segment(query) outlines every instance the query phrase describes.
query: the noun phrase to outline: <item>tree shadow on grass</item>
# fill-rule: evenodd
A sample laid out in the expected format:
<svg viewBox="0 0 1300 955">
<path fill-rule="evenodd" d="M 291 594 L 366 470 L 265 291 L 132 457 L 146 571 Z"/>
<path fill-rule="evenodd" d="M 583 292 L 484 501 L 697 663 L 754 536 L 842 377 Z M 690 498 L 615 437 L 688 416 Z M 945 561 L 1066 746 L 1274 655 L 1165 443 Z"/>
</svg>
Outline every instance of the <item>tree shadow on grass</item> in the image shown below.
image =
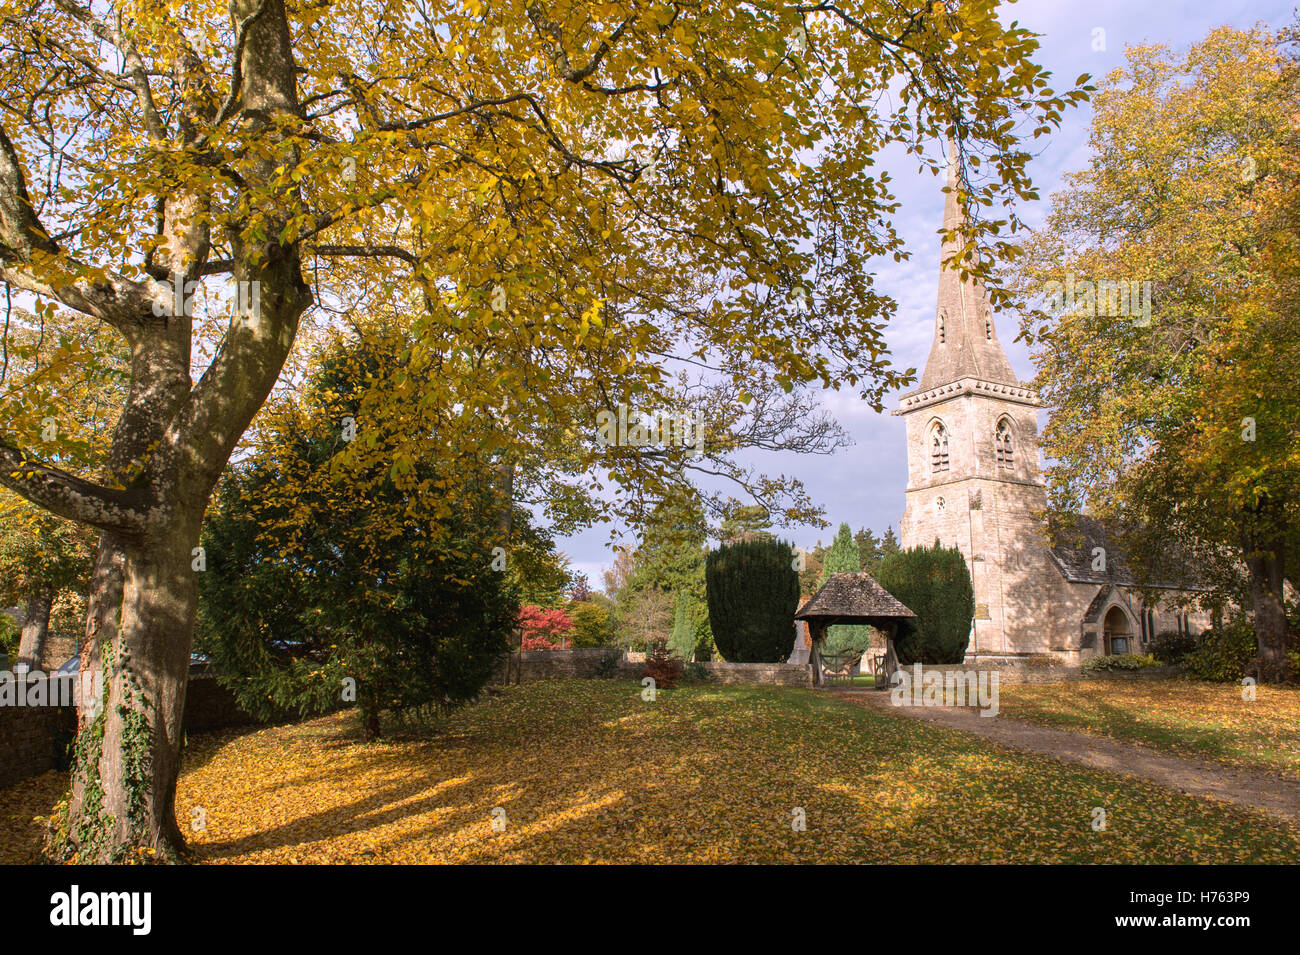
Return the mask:
<svg viewBox="0 0 1300 955">
<path fill-rule="evenodd" d="M 661 692 L 655 704 L 640 702 L 636 687 L 592 687 L 575 681 L 566 686 L 527 687 L 501 703 L 464 712 L 460 728 L 435 739 L 376 744 L 353 744 L 336 724 L 306 728 L 312 742 L 264 779 L 250 780 L 245 793 L 276 805 L 249 805 L 255 831 L 235 833 L 195 847 L 210 861 L 275 861 L 576 862 L 846 862 L 1113 861 L 1136 853 L 1144 837 L 1170 841 L 1183 822 L 1213 844 L 1233 831 L 1198 804 L 1174 793 L 1149 813 L 1130 791 L 1147 793 L 1121 777 L 1066 767 L 925 724 L 802 691 L 680 690 Z M 1097 804 L 1124 806 L 1148 828 L 1103 841 L 1091 833 L 1089 811 Z M 214 820 L 242 811 L 235 798 L 220 794 L 230 804 L 211 807 Z M 504 810 L 504 830 L 493 831 L 493 810 Z M 268 753 L 292 738 L 260 740 Z"/>
</svg>

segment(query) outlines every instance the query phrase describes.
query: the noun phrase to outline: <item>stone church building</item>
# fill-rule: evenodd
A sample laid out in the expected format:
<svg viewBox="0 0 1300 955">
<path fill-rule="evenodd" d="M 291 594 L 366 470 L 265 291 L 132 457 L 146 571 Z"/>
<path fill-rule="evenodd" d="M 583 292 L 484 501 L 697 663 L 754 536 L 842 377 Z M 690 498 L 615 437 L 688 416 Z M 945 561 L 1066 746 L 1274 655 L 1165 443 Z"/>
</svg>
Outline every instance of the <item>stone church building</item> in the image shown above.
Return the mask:
<svg viewBox="0 0 1300 955">
<path fill-rule="evenodd" d="M 982 284 L 941 266 L 933 342 L 918 389 L 901 397 L 897 412 L 906 423 L 908 480 L 900 538 L 903 547 L 941 543 L 959 548 L 970 566 L 977 609 L 968 655 L 1046 655 L 1074 664 L 1093 654 L 1143 652 L 1156 634 L 1169 629 L 1198 634 L 1212 623 L 1207 613 L 1185 613 L 1174 606 L 1180 587 L 1172 583 L 1162 588 L 1166 596 L 1149 606 L 1132 589 L 1135 577 L 1100 523 L 1083 517 L 1068 534 L 1050 534 L 1043 518 L 1047 500 L 1040 469 L 1038 436 L 1039 396 L 1017 377 L 1000 343 L 991 306 Z M 956 197 L 955 163 L 951 163 L 943 228 L 959 230 L 965 219 Z M 954 253 L 954 243 L 945 242 L 940 263 Z"/>
</svg>

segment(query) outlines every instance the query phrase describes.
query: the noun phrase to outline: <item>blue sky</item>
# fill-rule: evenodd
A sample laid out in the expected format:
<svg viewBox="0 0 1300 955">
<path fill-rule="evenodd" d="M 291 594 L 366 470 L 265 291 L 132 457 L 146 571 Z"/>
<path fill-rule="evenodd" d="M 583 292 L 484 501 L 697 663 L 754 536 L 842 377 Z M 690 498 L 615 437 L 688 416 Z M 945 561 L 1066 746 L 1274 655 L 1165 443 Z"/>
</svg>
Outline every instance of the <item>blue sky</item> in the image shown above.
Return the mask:
<svg viewBox="0 0 1300 955">
<path fill-rule="evenodd" d="M 1003 6 L 1003 22 L 1015 21 L 1041 35 L 1038 61 L 1052 71 L 1059 90 L 1085 71 L 1099 78 L 1124 63 L 1124 46 L 1152 42 L 1183 50 L 1220 25 L 1246 27 L 1261 22 L 1277 27 L 1293 21 L 1293 0 L 1256 0 L 1252 2 L 1195 2 L 1112 0 L 1027 0 Z M 803 547 L 829 541 L 841 520 L 882 533 L 887 526 L 897 526 L 903 510 L 906 475 L 903 421 L 887 412 L 898 405 L 896 395 L 887 403 L 886 413 L 878 414 L 850 392 L 822 392 L 819 399 L 854 441 L 833 456 L 799 459 L 791 455 L 754 455 L 751 459 L 767 472 L 792 474 L 800 478 L 833 525 L 827 529 L 804 527 L 781 532 Z M 881 157 L 892 176 L 901 206 L 896 223 L 913 256 L 905 263 L 882 265 L 875 278 L 879 289 L 899 302 L 898 313 L 885 334 L 896 367 L 921 369 L 929 350 L 937 289 L 940 223 L 943 209 L 942 183 L 899 151 Z M 1040 222 L 1064 174 L 1087 165 L 1090 108 L 1086 105 L 1068 112 L 1060 130 L 1040 144 L 1029 170 L 1043 200 L 1017 209 L 1031 228 Z M 601 568 L 610 563 L 609 524 L 600 524 L 557 543 L 598 588 Z M 998 316 L 999 336 L 1021 380 L 1031 379 L 1035 372 L 1025 345 L 1015 342 L 1016 317 L 1004 313 Z M 1094 30 L 1105 30 L 1105 50 L 1094 50 Z"/>
</svg>

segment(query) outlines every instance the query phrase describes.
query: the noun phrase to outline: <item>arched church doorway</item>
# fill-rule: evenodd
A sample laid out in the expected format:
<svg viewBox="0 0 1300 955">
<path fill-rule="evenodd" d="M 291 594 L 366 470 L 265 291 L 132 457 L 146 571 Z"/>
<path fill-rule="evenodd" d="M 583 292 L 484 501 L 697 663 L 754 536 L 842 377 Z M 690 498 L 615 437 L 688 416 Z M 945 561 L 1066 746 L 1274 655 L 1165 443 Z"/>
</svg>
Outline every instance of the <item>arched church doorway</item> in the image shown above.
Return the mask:
<svg viewBox="0 0 1300 955">
<path fill-rule="evenodd" d="M 1104 654 L 1119 654 L 1132 652 L 1132 635 L 1129 620 L 1120 607 L 1114 606 L 1107 613 L 1104 619 Z"/>
</svg>

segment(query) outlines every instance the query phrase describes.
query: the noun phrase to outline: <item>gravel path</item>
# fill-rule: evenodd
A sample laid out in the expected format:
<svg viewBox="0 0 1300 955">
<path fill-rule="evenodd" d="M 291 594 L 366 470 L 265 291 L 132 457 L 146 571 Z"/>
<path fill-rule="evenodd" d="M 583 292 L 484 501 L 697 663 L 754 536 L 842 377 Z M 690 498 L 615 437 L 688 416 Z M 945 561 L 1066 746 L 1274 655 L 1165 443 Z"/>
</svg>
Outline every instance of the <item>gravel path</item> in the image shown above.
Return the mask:
<svg viewBox="0 0 1300 955">
<path fill-rule="evenodd" d="M 841 691 L 833 694 L 852 703 L 872 707 L 901 717 L 920 719 L 949 729 L 970 733 L 1003 745 L 1102 770 L 1140 777 L 1189 794 L 1207 796 L 1264 811 L 1294 823 L 1300 822 L 1300 783 L 1264 773 L 1165 755 L 1141 746 L 1008 720 L 1001 717 L 983 718 L 974 708 L 892 706 L 889 693 L 872 691 Z"/>
</svg>

